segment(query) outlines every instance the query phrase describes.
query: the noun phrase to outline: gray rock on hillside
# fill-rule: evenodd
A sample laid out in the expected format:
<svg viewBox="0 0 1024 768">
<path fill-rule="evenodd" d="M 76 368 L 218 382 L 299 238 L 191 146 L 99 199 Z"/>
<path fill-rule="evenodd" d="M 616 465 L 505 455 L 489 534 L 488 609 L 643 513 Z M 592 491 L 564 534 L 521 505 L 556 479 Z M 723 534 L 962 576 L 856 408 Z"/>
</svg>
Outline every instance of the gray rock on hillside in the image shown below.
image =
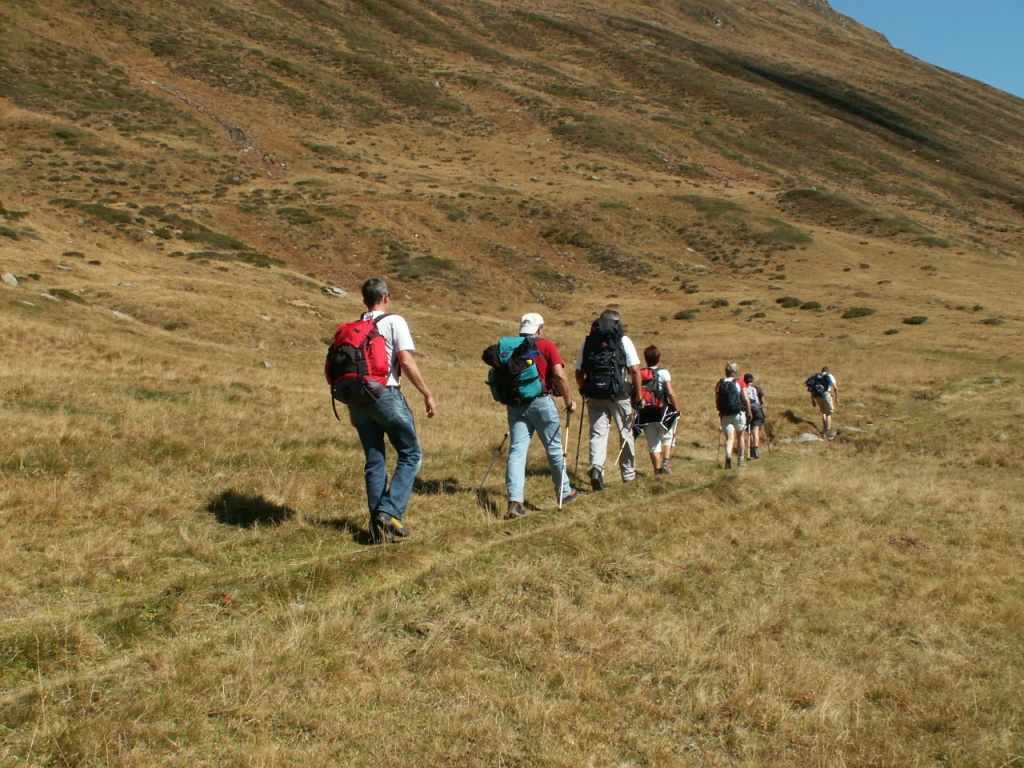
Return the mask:
<svg viewBox="0 0 1024 768">
<path fill-rule="evenodd" d="M 18 287 L 19 283 L 18 279 L 14 275 L 10 273 L 4 273 L 2 277 L 3 282 L 8 285 L 14 287 Z"/>
<path fill-rule="evenodd" d="M 347 292 L 343 290 L 330 286 L 324 286 L 320 289 L 325 295 L 337 297 L 341 298 L 347 296 Z"/>
</svg>

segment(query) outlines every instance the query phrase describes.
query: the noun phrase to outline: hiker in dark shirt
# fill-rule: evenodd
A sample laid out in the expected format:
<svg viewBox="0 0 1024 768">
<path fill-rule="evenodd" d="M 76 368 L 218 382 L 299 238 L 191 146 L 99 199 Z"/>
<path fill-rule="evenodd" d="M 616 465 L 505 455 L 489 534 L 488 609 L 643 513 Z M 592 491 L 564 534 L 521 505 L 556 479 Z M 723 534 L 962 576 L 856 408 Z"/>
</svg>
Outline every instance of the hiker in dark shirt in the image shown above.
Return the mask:
<svg viewBox="0 0 1024 768">
<path fill-rule="evenodd" d="M 754 384 L 755 376 L 749 372 L 744 375 L 743 379 L 750 407 L 750 419 L 748 425 L 750 458 L 759 460 L 759 441 L 761 428 L 765 425 L 764 402 L 764 393 L 762 389 Z"/>
</svg>

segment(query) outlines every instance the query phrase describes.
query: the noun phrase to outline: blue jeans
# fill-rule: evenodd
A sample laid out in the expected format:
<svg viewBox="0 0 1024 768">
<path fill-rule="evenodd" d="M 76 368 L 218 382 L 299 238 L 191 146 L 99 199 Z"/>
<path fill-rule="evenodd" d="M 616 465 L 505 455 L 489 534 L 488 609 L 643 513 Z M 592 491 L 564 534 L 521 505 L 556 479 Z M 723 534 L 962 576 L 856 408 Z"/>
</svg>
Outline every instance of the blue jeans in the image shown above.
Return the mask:
<svg viewBox="0 0 1024 768">
<path fill-rule="evenodd" d="M 401 520 L 408 505 L 416 477 L 422 463 L 422 451 L 417 437 L 412 413 L 404 397 L 397 387 L 389 387 L 375 403 L 349 406 L 350 419 L 358 434 L 365 453 L 365 480 L 368 506 L 371 520 L 375 513 L 383 511 Z M 398 456 L 393 476 L 388 484 L 384 439 L 386 435 Z"/>
<path fill-rule="evenodd" d="M 571 494 L 572 490 L 567 475 L 563 476 L 564 459 L 560 434 L 561 427 L 557 408 L 552 396 L 541 396 L 524 406 L 507 406 L 507 413 L 510 437 L 510 446 L 506 469 L 506 485 L 509 501 L 523 502 L 528 448 L 534 432 L 538 434 L 547 454 L 556 500 L 561 489 L 563 499 Z"/>
</svg>

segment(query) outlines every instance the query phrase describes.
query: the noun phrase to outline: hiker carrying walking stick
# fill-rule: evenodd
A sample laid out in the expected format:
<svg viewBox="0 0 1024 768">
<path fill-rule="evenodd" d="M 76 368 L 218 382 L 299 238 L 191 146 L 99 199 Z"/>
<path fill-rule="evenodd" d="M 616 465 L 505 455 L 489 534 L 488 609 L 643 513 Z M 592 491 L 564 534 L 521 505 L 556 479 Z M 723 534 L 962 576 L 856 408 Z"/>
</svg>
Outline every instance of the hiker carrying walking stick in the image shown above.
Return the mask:
<svg viewBox="0 0 1024 768">
<path fill-rule="evenodd" d="M 482 494 L 483 488 L 488 476 L 493 466 L 500 454 L 505 442 L 509 436 L 509 431 L 506 430 L 504 434 L 501 442 L 495 451 L 491 461 L 478 488 L 478 497 Z"/>
<path fill-rule="evenodd" d="M 556 499 L 560 508 L 575 501 L 579 495 L 572 488 L 565 470 L 565 454 L 563 450 L 559 413 L 554 401 L 555 395 L 563 398 L 567 414 L 571 415 L 576 409 L 564 368 L 564 362 L 556 345 L 543 337 L 544 321 L 538 313 L 528 313 L 521 318 L 519 332 L 522 342 L 517 351 L 525 346 L 531 356 L 519 355 L 519 373 L 534 367 L 532 384 L 540 386 L 521 397 L 511 397 L 506 404 L 510 441 L 505 477 L 508 496 L 506 519 L 515 519 L 527 514 L 524 506 L 527 453 L 533 434 L 537 433 L 546 452 Z M 516 344 L 514 338 L 506 337 L 498 346 L 509 340 L 509 346 Z M 517 357 L 515 351 L 510 359 Z"/>
<path fill-rule="evenodd" d="M 635 479 L 635 463 L 634 438 L 629 420 L 641 392 L 640 360 L 633 342 L 624 333 L 619 312 L 608 308 L 592 323 L 590 332 L 581 345 L 576 361 L 575 379 L 580 392 L 587 400 L 590 429 L 589 446 L 589 476 L 593 490 L 600 491 L 606 487 L 604 476 L 608 439 L 613 423 L 623 440 L 617 461 L 622 481 L 628 483 Z"/>
</svg>

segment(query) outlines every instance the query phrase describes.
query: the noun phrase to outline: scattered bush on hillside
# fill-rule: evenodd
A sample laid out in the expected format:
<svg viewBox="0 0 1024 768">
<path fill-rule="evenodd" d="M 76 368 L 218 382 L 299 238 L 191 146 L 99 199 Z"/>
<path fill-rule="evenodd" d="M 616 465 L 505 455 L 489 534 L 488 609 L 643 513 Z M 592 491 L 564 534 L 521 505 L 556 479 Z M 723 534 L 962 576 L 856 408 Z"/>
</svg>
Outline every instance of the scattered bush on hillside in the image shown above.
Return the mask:
<svg viewBox="0 0 1024 768">
<path fill-rule="evenodd" d="M 928 246 L 938 248 L 949 248 L 951 244 L 947 239 L 936 236 L 927 236 L 916 239 L 916 242 Z"/>
<path fill-rule="evenodd" d="M 591 248 L 596 244 L 596 240 L 590 233 L 585 230 L 579 230 L 563 229 L 557 226 L 552 226 L 541 231 L 540 236 L 544 239 L 556 244 L 565 245 L 572 245 L 584 249 Z"/>
<path fill-rule="evenodd" d="M 771 220 L 777 226 L 771 231 L 758 234 L 755 238 L 757 242 L 764 244 L 784 245 L 793 248 L 799 245 L 805 245 L 813 242 L 813 237 L 786 223 L 776 220 Z"/>
<path fill-rule="evenodd" d="M 876 310 L 872 308 L 864 307 L 854 307 L 845 311 L 842 316 L 843 319 L 852 319 L 869 316 L 875 314 Z"/>
<path fill-rule="evenodd" d="M 777 298 L 775 302 L 785 308 L 795 308 L 800 306 L 803 302 L 798 298 L 790 296 Z"/>
<path fill-rule="evenodd" d="M 677 312 L 673 315 L 673 319 L 690 321 L 695 320 L 700 310 L 696 309 L 690 310 L 682 310 Z"/>
<path fill-rule="evenodd" d="M 902 323 L 909 325 L 919 325 L 924 323 L 928 320 L 927 316 L 911 316 L 903 319 Z"/>
<path fill-rule="evenodd" d="M 81 304 L 85 303 L 83 298 L 69 290 L 61 288 L 52 288 L 47 291 L 47 294 L 57 299 L 64 301 Z"/>
<path fill-rule="evenodd" d="M 187 232 L 182 235 L 182 239 L 190 243 L 204 244 L 216 248 L 240 251 L 251 250 L 248 245 L 230 236 L 207 230 L 203 231 Z"/>
<path fill-rule="evenodd" d="M 462 209 L 452 204 L 443 202 L 436 202 L 434 205 L 439 209 L 445 213 L 448 220 L 454 222 L 463 221 L 469 218 L 469 215 Z"/>
<path fill-rule="evenodd" d="M 18 240 L 19 238 L 18 233 L 14 230 L 8 227 L 0 226 L 0 237 L 3 237 L 14 240 Z"/>
<path fill-rule="evenodd" d="M 711 308 L 718 308 L 727 307 L 730 305 L 730 301 L 725 298 L 716 298 L 702 303 L 710 304 Z"/>
<path fill-rule="evenodd" d="M 808 301 L 801 304 L 799 308 L 802 310 L 814 310 L 821 309 L 822 307 L 821 303 L 816 301 Z"/>
<path fill-rule="evenodd" d="M 691 280 L 684 280 L 681 286 L 681 290 L 686 294 L 694 294 L 700 291 L 700 285 Z"/>
<path fill-rule="evenodd" d="M 986 319 L 982 321 L 982 324 L 990 326 L 996 326 L 1004 324 L 1004 320 L 995 317 L 991 317 Z"/>
<path fill-rule="evenodd" d="M 322 221 L 322 217 L 310 213 L 304 209 L 296 207 L 284 207 L 278 209 L 277 214 L 285 220 L 289 224 L 298 226 L 316 223 Z"/>
</svg>

